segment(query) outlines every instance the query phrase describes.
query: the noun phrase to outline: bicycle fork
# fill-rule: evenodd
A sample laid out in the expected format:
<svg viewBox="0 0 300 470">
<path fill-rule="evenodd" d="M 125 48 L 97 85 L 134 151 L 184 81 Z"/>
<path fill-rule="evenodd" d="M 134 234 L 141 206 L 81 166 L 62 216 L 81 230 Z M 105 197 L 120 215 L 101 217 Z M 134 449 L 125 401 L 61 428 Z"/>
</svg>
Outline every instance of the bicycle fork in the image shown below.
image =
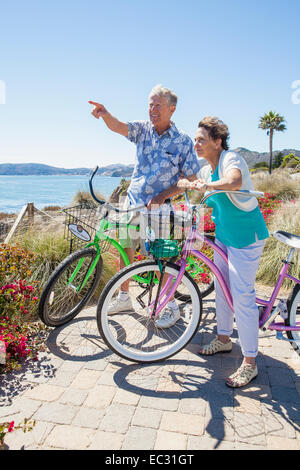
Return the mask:
<svg viewBox="0 0 300 470">
<path fill-rule="evenodd" d="M 158 305 L 159 299 L 161 292 L 163 280 L 165 272 L 166 265 L 166 261 L 162 261 L 160 266 L 160 277 L 158 285 L 158 288 L 154 302 L 154 306 L 152 300 L 153 288 L 155 284 L 154 281 L 155 272 L 151 273 L 151 276 L 150 283 L 144 291 L 144 292 L 137 297 L 138 302 L 139 302 L 143 309 L 144 308 L 148 308 L 150 311 L 150 318 L 156 318 L 156 310 Z M 148 292 L 149 294 L 148 305 L 145 304 L 142 299 Z"/>
<path fill-rule="evenodd" d="M 79 293 L 85 285 L 96 266 L 99 261 L 99 259 L 101 255 L 102 254 L 98 253 L 93 261 L 92 260 L 87 268 L 86 272 L 80 285 L 76 287 L 72 284 L 77 275 L 81 268 L 84 261 L 84 257 L 80 259 L 75 269 L 68 280 L 67 285 L 73 289 L 77 293 Z"/>
</svg>

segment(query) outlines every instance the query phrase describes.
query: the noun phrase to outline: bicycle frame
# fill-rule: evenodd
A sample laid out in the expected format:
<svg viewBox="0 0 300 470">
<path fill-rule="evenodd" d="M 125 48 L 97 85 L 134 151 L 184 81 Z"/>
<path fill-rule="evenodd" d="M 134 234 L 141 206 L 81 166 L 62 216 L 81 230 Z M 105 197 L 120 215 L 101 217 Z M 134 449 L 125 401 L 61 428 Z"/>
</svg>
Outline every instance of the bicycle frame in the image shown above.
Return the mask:
<svg viewBox="0 0 300 470">
<path fill-rule="evenodd" d="M 86 245 L 85 248 L 89 248 L 92 247 L 96 249 L 97 254 L 94 260 L 87 270 L 85 277 L 82 283 L 76 288 L 76 292 L 80 292 L 80 291 L 85 285 L 96 266 L 99 261 L 101 254 L 101 249 L 99 243 L 101 240 L 105 240 L 117 249 L 123 260 L 125 265 L 129 265 L 130 261 L 126 252 L 122 246 L 114 239 L 104 233 L 109 230 L 114 228 L 125 227 L 134 229 L 138 231 L 138 226 L 129 224 L 121 223 L 112 223 L 105 219 L 100 222 L 98 230 L 94 238 L 94 240 Z M 68 281 L 68 285 L 72 283 L 79 271 L 83 263 L 84 259 L 81 259 L 73 272 L 70 277 Z"/>
<path fill-rule="evenodd" d="M 182 250 L 182 254 L 181 258 L 177 263 L 180 267 L 180 271 L 174 283 L 173 276 L 169 276 L 168 280 L 159 295 L 159 302 L 156 303 L 156 308 L 154 300 L 151 304 L 149 309 L 153 316 L 153 308 L 155 309 L 154 318 L 156 319 L 162 310 L 173 296 L 184 274 L 186 267 L 186 261 L 189 255 L 193 255 L 207 265 L 213 274 L 217 279 L 223 292 L 225 298 L 231 310 L 234 311 L 232 295 L 229 287 L 224 279 L 223 275 L 219 269 L 210 258 L 200 251 L 193 248 L 194 243 L 197 239 L 203 243 L 207 244 L 222 257 L 225 262 L 228 263 L 228 257 L 224 250 L 210 239 L 196 229 L 196 224 L 193 225 Z M 288 271 L 294 250 L 292 247 L 287 259 L 283 261 L 283 265 L 277 281 L 269 300 L 266 300 L 256 297 L 256 304 L 266 307 L 259 321 L 259 328 L 280 331 L 300 331 L 300 322 L 296 322 L 295 326 L 287 326 L 282 322 L 273 322 L 278 313 L 278 306 L 272 311 L 279 291 L 285 279 L 288 279 L 296 283 L 300 284 L 300 280 L 288 274 Z"/>
</svg>

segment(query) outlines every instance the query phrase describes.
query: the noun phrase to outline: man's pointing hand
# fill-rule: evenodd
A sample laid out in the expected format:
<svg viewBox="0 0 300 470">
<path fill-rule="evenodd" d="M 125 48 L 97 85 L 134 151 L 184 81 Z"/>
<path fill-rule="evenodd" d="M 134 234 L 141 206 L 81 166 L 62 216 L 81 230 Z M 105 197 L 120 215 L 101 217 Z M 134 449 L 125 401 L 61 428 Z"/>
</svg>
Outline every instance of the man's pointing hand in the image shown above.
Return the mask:
<svg viewBox="0 0 300 470">
<path fill-rule="evenodd" d="M 104 115 L 108 114 L 108 112 L 105 107 L 101 104 L 93 101 L 87 101 L 94 106 L 94 108 L 91 113 L 95 118 L 99 119 L 99 117 L 103 117 Z"/>
</svg>

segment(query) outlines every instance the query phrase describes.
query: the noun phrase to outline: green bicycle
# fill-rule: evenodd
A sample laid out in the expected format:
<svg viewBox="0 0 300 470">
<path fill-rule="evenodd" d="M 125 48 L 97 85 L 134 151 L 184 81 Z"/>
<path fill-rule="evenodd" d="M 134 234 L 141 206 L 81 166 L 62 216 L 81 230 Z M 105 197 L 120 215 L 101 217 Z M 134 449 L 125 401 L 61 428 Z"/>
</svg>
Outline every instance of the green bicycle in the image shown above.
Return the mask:
<svg viewBox="0 0 300 470">
<path fill-rule="evenodd" d="M 123 228 L 139 231 L 140 226 L 107 219 L 111 213 L 119 214 L 138 211 L 145 208 L 140 206 L 130 210 L 121 210 L 104 201 L 100 200 L 95 194 L 93 187 L 93 179 L 98 169 L 96 166 L 89 180 L 89 186 L 92 197 L 97 202 L 97 206 L 88 203 L 82 206 L 72 207 L 64 210 L 67 216 L 66 224 L 70 233 L 82 242 L 86 242 L 85 246 L 72 253 L 58 265 L 51 275 L 42 292 L 39 303 L 38 312 L 40 318 L 46 325 L 54 327 L 62 326 L 73 319 L 84 307 L 92 297 L 99 283 L 102 274 L 103 266 L 102 254 L 114 248 L 122 258 L 126 266 L 130 265 L 130 261 L 124 249 L 117 240 L 107 235 L 113 230 Z M 206 266 L 201 266 L 191 257 L 187 262 L 187 270 L 197 283 L 202 296 L 207 296 L 214 288 L 213 276 Z M 150 285 L 152 281 L 152 273 L 144 272 L 135 277 L 135 281 L 142 285 Z M 176 299 L 186 303 L 190 300 L 188 292 L 182 292 L 178 290 L 175 295 Z M 159 279 L 154 279 L 154 283 L 158 283 Z M 90 236 L 94 231 L 94 237 Z M 203 249 L 208 250 L 204 245 Z"/>
</svg>

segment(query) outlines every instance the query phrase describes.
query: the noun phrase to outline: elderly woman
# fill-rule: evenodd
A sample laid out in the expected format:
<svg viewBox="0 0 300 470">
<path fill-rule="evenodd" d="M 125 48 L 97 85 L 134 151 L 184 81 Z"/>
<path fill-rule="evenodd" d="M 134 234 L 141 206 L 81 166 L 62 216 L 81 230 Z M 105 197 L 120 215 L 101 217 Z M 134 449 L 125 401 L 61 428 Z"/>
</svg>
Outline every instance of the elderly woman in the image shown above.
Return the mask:
<svg viewBox="0 0 300 470">
<path fill-rule="evenodd" d="M 231 290 L 233 300 L 234 314 L 230 309 L 225 299 L 219 283 L 215 281 L 216 301 L 217 337 L 200 349 L 200 355 L 210 355 L 221 352 L 230 352 L 232 348 L 232 343 L 230 339 L 233 329 L 233 322 L 235 317 L 241 347 L 244 358 L 241 366 L 235 373 L 226 379 L 226 385 L 233 387 L 240 387 L 247 384 L 258 375 L 255 359 L 258 352 L 258 330 L 259 314 L 255 299 L 255 280 L 260 258 L 264 248 L 265 240 L 269 235 L 267 228 L 255 197 L 222 193 L 210 197 L 206 204 L 213 208 L 212 217 L 216 226 L 215 234 L 217 243 L 228 255 L 228 266 L 219 255 L 215 252 L 214 261 L 221 271 Z M 195 189 L 200 191 L 254 189 L 246 162 L 238 153 L 228 150 L 228 142 L 229 134 L 227 126 L 221 121 L 214 117 L 205 117 L 199 124 L 196 134 L 194 147 L 199 158 L 205 159 L 208 164 L 202 166 L 197 181 L 191 182 L 184 179 L 180 181 L 179 185 L 188 189 Z"/>
</svg>

